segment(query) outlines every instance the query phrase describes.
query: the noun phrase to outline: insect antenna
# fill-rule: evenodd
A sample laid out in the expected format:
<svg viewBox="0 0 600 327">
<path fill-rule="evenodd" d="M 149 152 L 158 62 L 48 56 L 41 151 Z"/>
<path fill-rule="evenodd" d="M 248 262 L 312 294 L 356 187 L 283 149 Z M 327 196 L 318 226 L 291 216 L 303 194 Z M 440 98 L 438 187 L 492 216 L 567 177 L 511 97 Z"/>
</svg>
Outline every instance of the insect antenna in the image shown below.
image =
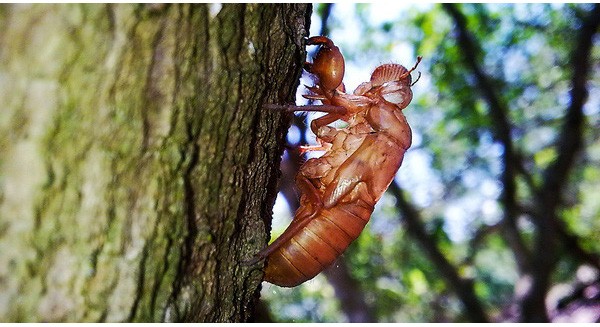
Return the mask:
<svg viewBox="0 0 600 327">
<path fill-rule="evenodd" d="M 420 78 L 421 77 L 421 73 L 419 70 L 418 75 L 418 76 L 416 80 L 412 83 L 411 84 L 410 86 L 413 87 L 411 86 L 415 85 Z"/>
</svg>

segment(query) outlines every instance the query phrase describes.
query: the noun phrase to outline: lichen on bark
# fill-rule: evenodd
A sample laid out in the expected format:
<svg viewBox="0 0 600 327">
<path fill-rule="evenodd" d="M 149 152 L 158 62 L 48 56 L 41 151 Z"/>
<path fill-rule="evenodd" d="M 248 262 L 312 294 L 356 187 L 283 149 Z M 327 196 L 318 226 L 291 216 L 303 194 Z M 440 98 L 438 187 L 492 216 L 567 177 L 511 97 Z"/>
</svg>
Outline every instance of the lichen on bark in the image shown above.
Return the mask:
<svg viewBox="0 0 600 327">
<path fill-rule="evenodd" d="M 305 5 L 197 5 L 65 4 L 3 6 L 0 18 L 0 101 L 4 106 L 0 119 L 0 321 L 243 321 L 249 317 L 262 274 L 259 269 L 238 264 L 264 246 L 279 172 L 278 167 L 289 116 L 261 109 L 263 103 L 292 101 L 305 54 L 301 42 L 310 7 Z"/>
</svg>

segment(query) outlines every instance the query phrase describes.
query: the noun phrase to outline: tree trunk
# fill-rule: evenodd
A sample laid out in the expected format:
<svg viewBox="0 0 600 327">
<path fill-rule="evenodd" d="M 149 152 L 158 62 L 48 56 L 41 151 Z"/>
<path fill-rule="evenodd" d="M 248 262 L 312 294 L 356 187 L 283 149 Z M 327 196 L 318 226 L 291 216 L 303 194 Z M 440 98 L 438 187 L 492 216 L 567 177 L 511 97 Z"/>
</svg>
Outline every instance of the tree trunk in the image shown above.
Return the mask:
<svg viewBox="0 0 600 327">
<path fill-rule="evenodd" d="M 278 165 L 290 116 L 262 109 L 262 104 L 292 102 L 305 53 L 302 43 L 311 6 L 299 5 L 86 5 L 4 5 L 0 7 L 0 226 L 0 321 L 200 321 L 221 322 L 246 321 L 251 313 L 262 278 L 260 267 L 248 267 L 240 264 L 266 245 L 279 170 Z"/>
</svg>

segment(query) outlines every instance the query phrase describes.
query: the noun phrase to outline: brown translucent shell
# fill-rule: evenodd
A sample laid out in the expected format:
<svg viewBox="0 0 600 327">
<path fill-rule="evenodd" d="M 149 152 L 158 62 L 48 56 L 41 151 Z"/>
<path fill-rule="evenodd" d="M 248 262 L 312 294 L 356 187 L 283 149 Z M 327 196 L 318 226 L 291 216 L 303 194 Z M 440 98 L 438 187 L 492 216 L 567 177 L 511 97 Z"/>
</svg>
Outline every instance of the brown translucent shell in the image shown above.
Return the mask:
<svg viewBox="0 0 600 327">
<path fill-rule="evenodd" d="M 375 69 L 371 76 L 371 82 L 373 87 L 380 86 L 387 82 L 394 81 L 399 81 L 406 80 L 405 84 L 406 83 L 411 84 L 411 77 L 407 69 L 403 66 L 399 64 L 383 64 Z"/>
<path fill-rule="evenodd" d="M 338 88 L 342 82 L 345 70 L 345 64 L 344 59 L 337 46 L 330 47 L 326 45 L 321 47 L 313 61 L 311 70 L 319 79 L 319 84 L 326 90 L 334 90 Z"/>
</svg>

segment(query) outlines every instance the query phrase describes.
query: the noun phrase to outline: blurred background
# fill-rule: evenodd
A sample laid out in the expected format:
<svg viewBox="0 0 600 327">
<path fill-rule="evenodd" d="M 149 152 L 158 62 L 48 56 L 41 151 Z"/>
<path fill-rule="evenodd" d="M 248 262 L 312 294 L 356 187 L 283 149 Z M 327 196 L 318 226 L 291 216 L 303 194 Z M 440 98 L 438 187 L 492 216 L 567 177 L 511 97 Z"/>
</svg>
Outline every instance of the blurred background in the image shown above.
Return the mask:
<svg viewBox="0 0 600 327">
<path fill-rule="evenodd" d="M 424 57 L 417 70 L 422 75 L 413 88 L 414 100 L 404 111 L 413 131 L 413 142 L 391 187 L 379 202 L 366 229 L 333 266 L 302 286 L 286 289 L 264 282 L 258 320 L 284 322 L 515 322 L 543 321 L 562 322 L 600 322 L 600 33 L 600 6 L 596 4 L 376 4 L 320 4 L 314 5 L 310 35 L 327 35 L 339 46 L 347 62 L 345 82 L 348 93 L 365 80 L 377 65 L 394 62 L 411 68 L 419 55 Z M 298 194 L 292 182 L 303 158 L 291 148 L 283 157 L 281 189 L 274 211 L 273 239 L 283 232 L 298 205 Z M 316 114 L 296 115 L 287 140 L 291 146 L 314 143 L 314 137 L 307 127 Z M 303 104 L 301 96 L 307 90 L 299 88 L 298 104 Z M 312 85 L 308 75 L 301 82 Z M 317 49 L 309 48 L 309 57 Z"/>
</svg>

